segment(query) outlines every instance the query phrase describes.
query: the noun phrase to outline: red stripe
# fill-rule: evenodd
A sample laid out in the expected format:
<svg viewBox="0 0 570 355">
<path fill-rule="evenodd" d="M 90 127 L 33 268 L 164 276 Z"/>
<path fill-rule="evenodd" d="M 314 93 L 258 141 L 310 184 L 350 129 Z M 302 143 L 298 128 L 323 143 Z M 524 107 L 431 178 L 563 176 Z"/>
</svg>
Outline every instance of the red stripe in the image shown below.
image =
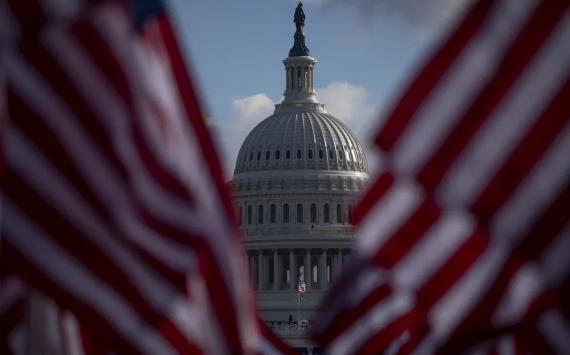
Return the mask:
<svg viewBox="0 0 570 355">
<path fill-rule="evenodd" d="M 568 2 L 552 1 L 550 2 L 542 2 L 534 14 L 513 43 L 491 81 L 484 87 L 479 96 L 473 103 L 465 115 L 461 119 L 448 138 L 418 175 L 418 180 L 430 188 L 434 188 L 439 184 L 451 165 L 455 162 L 482 125 L 486 122 L 514 85 L 534 58 L 535 53 L 539 51 L 545 41 L 556 26 L 568 5 Z"/>
<path fill-rule="evenodd" d="M 484 230 L 476 230 L 445 263 L 417 292 L 418 301 L 424 307 L 429 308 L 439 301 L 442 296 L 459 280 L 464 276 L 466 271 L 476 262 L 489 246 L 489 236 Z"/>
<path fill-rule="evenodd" d="M 394 186 L 395 178 L 391 172 L 385 172 L 380 174 L 376 181 L 371 185 L 354 210 L 354 222 L 356 225 L 360 224 L 370 211 L 379 203 L 381 203 L 383 196 Z"/>
<path fill-rule="evenodd" d="M 406 330 L 410 329 L 410 325 L 414 325 L 415 334 L 427 332 L 427 320 L 424 313 L 416 311 L 411 311 L 392 322 L 386 327 L 381 329 L 377 332 L 362 345 L 354 354 L 363 355 L 371 355 L 382 354 L 390 345 L 396 339 Z"/>
<path fill-rule="evenodd" d="M 416 243 L 424 237 L 426 233 L 437 221 L 441 215 L 441 210 L 433 202 L 428 200 L 420 206 L 398 231 L 395 232 L 373 259 L 374 263 L 388 269 L 393 268 L 410 250 Z"/>
<path fill-rule="evenodd" d="M 431 93 L 434 87 L 441 79 L 446 74 L 448 69 L 457 59 L 462 50 L 466 47 L 487 18 L 488 13 L 496 2 L 492 0 L 483 0 L 476 3 L 473 8 L 455 31 L 445 44 L 424 67 L 416 78 L 408 87 L 404 95 L 397 100 L 398 104 L 388 116 L 387 121 L 380 130 L 376 138 L 376 142 L 382 150 L 390 151 L 403 132 L 405 128 L 412 119 L 425 100 Z"/>
<path fill-rule="evenodd" d="M 193 354 L 200 355 L 204 353 L 197 345 L 190 342 L 186 337 L 180 330 L 170 319 L 164 318 L 163 320 L 154 325 L 159 331 L 172 345 L 180 354 Z"/>
<path fill-rule="evenodd" d="M 345 332 L 354 325 L 377 305 L 388 300 L 393 294 L 391 288 L 388 284 L 384 284 L 374 289 L 354 307 L 343 309 L 334 319 L 324 334 L 316 334 L 315 336 L 319 343 L 326 345 L 330 344 L 335 339 Z"/>
<path fill-rule="evenodd" d="M 212 180 L 217 188 L 216 192 L 221 201 L 231 225 L 235 226 L 234 217 L 231 212 L 231 203 L 229 195 L 226 192 L 225 183 L 220 164 L 220 160 L 215 149 L 210 133 L 204 122 L 204 117 L 198 97 L 185 66 L 183 57 L 177 44 L 175 36 L 170 24 L 164 16 L 157 16 L 156 20 L 159 26 L 166 51 L 170 60 L 172 71 L 186 115 L 192 125 L 204 156 L 204 160 L 207 164 Z M 237 238 L 237 233 L 234 237 L 240 243 L 242 238 Z"/>
</svg>

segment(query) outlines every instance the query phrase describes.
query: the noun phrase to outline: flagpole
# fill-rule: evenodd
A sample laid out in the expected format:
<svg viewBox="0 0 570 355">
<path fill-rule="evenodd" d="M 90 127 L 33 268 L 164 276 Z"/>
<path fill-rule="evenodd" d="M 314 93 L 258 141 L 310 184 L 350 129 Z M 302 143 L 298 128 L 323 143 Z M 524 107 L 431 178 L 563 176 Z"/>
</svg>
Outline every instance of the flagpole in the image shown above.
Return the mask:
<svg viewBox="0 0 570 355">
<path fill-rule="evenodd" d="M 299 326 L 300 322 L 300 295 L 301 297 L 300 288 L 300 278 L 299 276 L 298 285 L 298 319 L 297 323 Z"/>
</svg>

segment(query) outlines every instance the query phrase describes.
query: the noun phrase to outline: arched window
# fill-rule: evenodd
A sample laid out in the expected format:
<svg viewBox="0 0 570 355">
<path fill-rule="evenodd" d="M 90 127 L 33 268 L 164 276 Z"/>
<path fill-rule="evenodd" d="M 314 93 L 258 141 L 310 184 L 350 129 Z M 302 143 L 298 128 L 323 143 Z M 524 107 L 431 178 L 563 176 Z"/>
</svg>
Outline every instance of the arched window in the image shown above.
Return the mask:
<svg viewBox="0 0 570 355">
<path fill-rule="evenodd" d="M 261 151 L 258 151 L 257 156 L 257 160 L 258 162 L 261 158 Z"/>
<path fill-rule="evenodd" d="M 299 203 L 298 205 L 297 203 L 297 223 L 302 223 L 303 221 L 303 205 Z"/>
<path fill-rule="evenodd" d="M 286 153 L 286 159 L 289 160 L 291 156 L 290 150 L 287 150 Z"/>
<path fill-rule="evenodd" d="M 320 149 L 318 155 L 319 153 L 319 159 L 322 159 L 320 160 L 324 159 L 324 153 L 322 149 Z"/>
<path fill-rule="evenodd" d="M 342 150 L 339 150 L 338 153 L 338 159 L 341 160 L 343 159 L 343 154 Z"/>
<path fill-rule="evenodd" d="M 275 204 L 271 204 L 270 209 L 270 223 L 276 223 L 276 206 Z"/>
<path fill-rule="evenodd" d="M 242 225 L 243 217 L 243 213 L 242 206 L 239 206 L 239 214 L 238 218 L 239 222 L 239 225 Z"/>
<path fill-rule="evenodd" d="M 288 204 L 284 204 L 283 207 L 283 223 L 289 223 L 289 206 Z"/>
<path fill-rule="evenodd" d="M 265 160 L 269 160 L 270 156 L 270 151 L 266 151 L 266 153 Z"/>
<path fill-rule="evenodd" d="M 333 160 L 334 158 L 334 154 L 332 149 L 330 149 L 328 155 L 329 153 L 329 160 Z"/>
<path fill-rule="evenodd" d="M 275 153 L 275 160 L 279 160 L 280 158 L 280 150 L 276 150 Z"/>
<path fill-rule="evenodd" d="M 259 205 L 258 208 L 258 224 L 263 224 L 264 218 L 264 214 L 263 205 Z"/>
<path fill-rule="evenodd" d="M 317 210 L 316 203 L 315 205 L 314 203 L 310 205 L 310 219 L 311 223 L 316 223 L 317 221 Z"/>
<path fill-rule="evenodd" d="M 297 151 L 297 159 L 301 159 L 302 157 L 302 151 L 303 150 L 299 149 Z"/>
<path fill-rule="evenodd" d="M 249 161 L 252 161 L 253 157 L 253 152 L 251 152 L 250 155 Z"/>
<path fill-rule="evenodd" d="M 325 223 L 330 223 L 330 207 L 328 203 L 326 204 L 324 204 L 323 213 L 324 218 L 323 219 Z"/>
<path fill-rule="evenodd" d="M 243 162 L 245 162 L 247 158 L 247 153 L 244 153 L 243 158 Z"/>
<path fill-rule="evenodd" d="M 308 159 L 312 159 L 313 157 L 313 153 L 312 149 L 309 149 L 308 152 Z"/>
<path fill-rule="evenodd" d="M 251 205 L 247 207 L 247 224 L 250 225 L 252 224 L 253 217 L 252 214 L 252 207 Z"/>
<path fill-rule="evenodd" d="M 352 211 L 353 213 L 352 205 L 348 205 L 348 215 L 347 220 L 348 218 L 347 222 L 350 224 L 354 223 L 353 222 L 353 215 Z"/>
<path fill-rule="evenodd" d="M 336 209 L 336 223 L 342 223 L 343 216 L 342 215 L 342 206 L 341 204 L 337 204 Z"/>
</svg>

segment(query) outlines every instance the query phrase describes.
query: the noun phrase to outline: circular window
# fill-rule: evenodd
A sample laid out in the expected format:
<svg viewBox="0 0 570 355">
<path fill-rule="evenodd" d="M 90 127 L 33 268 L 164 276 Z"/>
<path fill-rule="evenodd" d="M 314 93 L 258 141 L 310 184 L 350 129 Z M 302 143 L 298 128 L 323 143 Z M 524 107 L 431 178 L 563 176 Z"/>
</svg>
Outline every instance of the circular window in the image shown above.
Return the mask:
<svg viewBox="0 0 570 355">
<path fill-rule="evenodd" d="M 324 157 L 324 153 L 322 149 L 320 149 L 319 152 L 319 159 L 321 159 L 321 161 Z"/>
<path fill-rule="evenodd" d="M 310 148 L 308 151 L 308 158 L 311 159 L 313 158 L 313 152 Z"/>
</svg>

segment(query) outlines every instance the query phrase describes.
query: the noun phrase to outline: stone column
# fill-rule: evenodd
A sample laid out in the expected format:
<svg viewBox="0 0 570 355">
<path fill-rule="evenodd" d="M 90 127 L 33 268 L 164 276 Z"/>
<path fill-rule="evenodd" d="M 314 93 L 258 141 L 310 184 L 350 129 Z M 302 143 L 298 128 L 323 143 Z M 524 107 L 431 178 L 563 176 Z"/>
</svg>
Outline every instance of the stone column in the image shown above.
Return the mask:
<svg viewBox="0 0 570 355">
<path fill-rule="evenodd" d="M 286 90 L 289 90 L 289 86 L 290 78 L 289 69 L 290 68 L 286 67 Z"/>
<path fill-rule="evenodd" d="M 320 284 L 321 286 L 321 290 L 325 290 L 327 289 L 326 270 L 326 263 L 327 249 L 323 247 L 322 251 L 321 260 L 321 272 L 319 273 L 321 278 Z"/>
<path fill-rule="evenodd" d="M 280 282 L 279 277 L 280 273 L 279 272 L 278 264 L 279 266 L 278 259 L 278 249 L 273 249 L 273 255 L 274 261 L 273 259 L 274 275 L 274 286 L 273 290 L 276 291 L 279 289 Z"/>
<path fill-rule="evenodd" d="M 289 271 L 290 275 L 290 290 L 294 290 L 294 286 L 295 282 L 294 277 L 294 273 L 296 261 L 294 259 L 294 249 L 289 249 L 290 253 Z"/>
<path fill-rule="evenodd" d="M 254 285 L 255 282 L 254 273 L 254 259 L 253 255 L 249 255 L 249 259 L 250 263 L 249 262 L 250 279 Z"/>
<path fill-rule="evenodd" d="M 307 290 L 311 290 L 312 278 L 312 272 L 311 261 L 310 248 L 306 249 L 305 268 L 305 278 L 306 288 Z"/>
<path fill-rule="evenodd" d="M 314 75 L 313 69 L 315 68 L 311 67 L 309 69 L 309 91 L 313 92 L 313 73 Z"/>
<path fill-rule="evenodd" d="M 258 290 L 261 291 L 263 290 L 263 272 L 262 253 L 262 249 L 258 249 Z"/>
</svg>

